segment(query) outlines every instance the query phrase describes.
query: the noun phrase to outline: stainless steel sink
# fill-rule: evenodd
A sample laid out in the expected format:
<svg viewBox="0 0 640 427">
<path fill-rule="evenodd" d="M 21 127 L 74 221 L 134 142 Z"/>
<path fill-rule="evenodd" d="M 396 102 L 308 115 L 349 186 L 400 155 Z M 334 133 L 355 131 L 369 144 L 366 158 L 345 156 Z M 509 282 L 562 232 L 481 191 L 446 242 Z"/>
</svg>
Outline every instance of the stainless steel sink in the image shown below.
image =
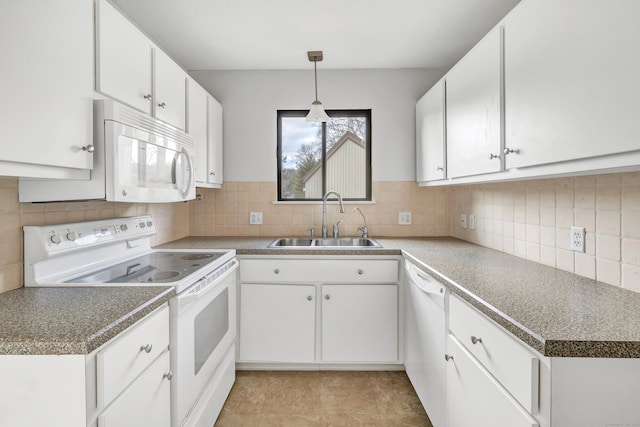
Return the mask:
<svg viewBox="0 0 640 427">
<path fill-rule="evenodd" d="M 378 242 L 370 238 L 344 237 L 342 238 L 316 238 L 312 239 L 308 238 L 280 238 L 275 240 L 268 245 L 268 248 L 281 248 L 285 247 L 292 248 L 309 248 L 313 249 L 332 248 L 339 248 L 343 249 L 354 248 L 360 249 L 365 248 L 380 248 L 382 247 Z"/>
</svg>

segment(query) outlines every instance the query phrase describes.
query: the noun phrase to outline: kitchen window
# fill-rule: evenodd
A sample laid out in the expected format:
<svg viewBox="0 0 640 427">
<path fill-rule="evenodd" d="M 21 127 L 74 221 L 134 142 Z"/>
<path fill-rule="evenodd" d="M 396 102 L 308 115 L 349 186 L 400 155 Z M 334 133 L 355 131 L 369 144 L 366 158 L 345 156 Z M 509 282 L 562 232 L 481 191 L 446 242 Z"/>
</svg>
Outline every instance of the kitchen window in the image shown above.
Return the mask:
<svg viewBox="0 0 640 427">
<path fill-rule="evenodd" d="M 331 119 L 325 123 L 304 121 L 308 111 L 304 110 L 278 110 L 277 119 L 278 201 L 320 201 L 327 190 L 335 190 L 346 200 L 371 201 L 371 110 L 326 110 Z"/>
</svg>

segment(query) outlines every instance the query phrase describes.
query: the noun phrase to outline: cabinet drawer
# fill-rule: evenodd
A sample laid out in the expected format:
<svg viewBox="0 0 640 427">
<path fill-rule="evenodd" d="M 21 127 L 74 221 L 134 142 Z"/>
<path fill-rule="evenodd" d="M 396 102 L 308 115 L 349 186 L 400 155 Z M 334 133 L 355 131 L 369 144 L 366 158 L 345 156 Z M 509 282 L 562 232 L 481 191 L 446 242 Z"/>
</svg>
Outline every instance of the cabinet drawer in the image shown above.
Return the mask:
<svg viewBox="0 0 640 427">
<path fill-rule="evenodd" d="M 170 383 L 165 375 L 169 373 L 170 367 L 170 360 L 169 351 L 165 351 L 158 359 L 98 417 L 98 427 L 139 426 L 170 427 Z"/>
<path fill-rule="evenodd" d="M 529 412 L 533 413 L 537 412 L 538 404 L 538 380 L 539 360 L 535 355 L 489 319 L 460 299 L 452 295 L 449 304 L 449 327 L 451 332 L 485 367 Z"/>
<path fill-rule="evenodd" d="M 337 259 L 291 260 L 257 259 L 240 260 L 240 281 L 245 282 L 286 282 L 337 283 L 341 282 L 356 283 L 396 283 L 398 279 L 398 260 L 341 260 Z"/>
<path fill-rule="evenodd" d="M 447 363 L 447 379 L 448 427 L 490 426 L 495 427 L 539 427 L 538 423 L 502 386 L 453 336 L 449 335 L 447 339 L 447 352 L 450 357 Z"/>
<path fill-rule="evenodd" d="M 169 343 L 169 306 L 164 306 L 134 325 L 97 353 L 96 359 L 97 373 L 97 393 L 98 407 L 103 407 L 109 404 L 116 397 L 158 357 L 161 353 L 167 350 Z"/>
</svg>

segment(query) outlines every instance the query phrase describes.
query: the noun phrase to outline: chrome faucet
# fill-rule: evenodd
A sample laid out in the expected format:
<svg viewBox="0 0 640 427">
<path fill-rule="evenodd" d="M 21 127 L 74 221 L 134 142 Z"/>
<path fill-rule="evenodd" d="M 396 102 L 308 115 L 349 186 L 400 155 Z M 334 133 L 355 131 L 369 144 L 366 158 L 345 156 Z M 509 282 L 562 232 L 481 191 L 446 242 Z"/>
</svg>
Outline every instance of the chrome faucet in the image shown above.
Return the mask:
<svg viewBox="0 0 640 427">
<path fill-rule="evenodd" d="M 356 207 L 351 211 L 354 212 L 358 211 L 362 217 L 364 222 L 364 226 L 362 227 L 358 227 L 358 230 L 362 232 L 362 238 L 364 238 L 364 239 L 368 238 L 368 229 L 366 224 L 366 220 L 365 216 L 358 206 Z"/>
<path fill-rule="evenodd" d="M 333 226 L 333 238 L 339 238 L 339 226 L 343 221 L 344 220 L 340 220 L 335 224 Z"/>
<path fill-rule="evenodd" d="M 323 197 L 323 204 L 322 227 L 322 238 L 328 238 L 327 227 L 327 212 L 326 203 L 329 195 L 334 194 L 337 198 L 339 202 L 340 208 L 340 213 L 344 213 L 344 208 L 343 201 L 341 195 L 337 191 L 333 190 L 328 190 Z"/>
</svg>

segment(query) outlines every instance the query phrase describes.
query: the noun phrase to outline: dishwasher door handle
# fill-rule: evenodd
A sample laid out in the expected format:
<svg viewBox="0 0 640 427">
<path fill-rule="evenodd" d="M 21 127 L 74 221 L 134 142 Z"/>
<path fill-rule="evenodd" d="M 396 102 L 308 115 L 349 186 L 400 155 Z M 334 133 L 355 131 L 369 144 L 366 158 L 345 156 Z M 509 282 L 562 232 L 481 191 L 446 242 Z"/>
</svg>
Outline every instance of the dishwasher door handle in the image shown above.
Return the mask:
<svg viewBox="0 0 640 427">
<path fill-rule="evenodd" d="M 434 279 L 424 273 L 421 274 L 429 277 L 424 277 L 420 275 L 417 269 L 410 262 L 405 262 L 405 269 L 408 275 L 410 280 L 417 288 L 426 293 L 444 297 L 445 293 L 445 286 L 438 282 Z"/>
</svg>

